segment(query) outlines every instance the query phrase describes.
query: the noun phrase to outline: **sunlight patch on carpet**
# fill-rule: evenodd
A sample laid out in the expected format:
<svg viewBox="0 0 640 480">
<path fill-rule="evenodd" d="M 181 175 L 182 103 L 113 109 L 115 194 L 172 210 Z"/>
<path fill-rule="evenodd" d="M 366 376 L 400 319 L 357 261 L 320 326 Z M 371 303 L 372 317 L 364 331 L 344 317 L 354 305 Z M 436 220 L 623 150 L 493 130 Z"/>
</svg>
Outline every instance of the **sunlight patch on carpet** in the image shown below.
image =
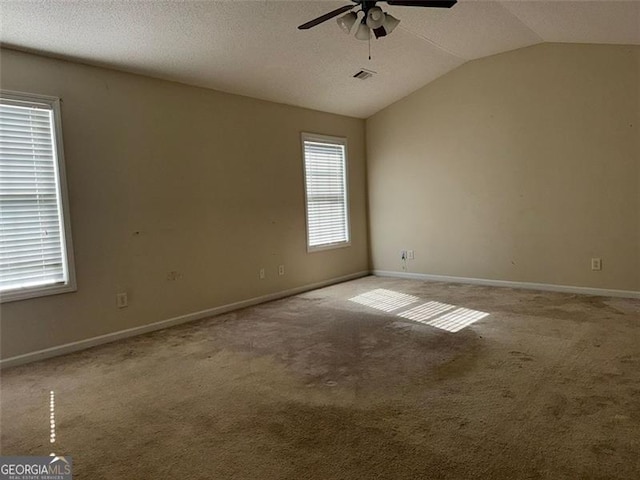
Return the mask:
<svg viewBox="0 0 640 480">
<path fill-rule="evenodd" d="M 428 301 L 408 309 L 399 310 L 423 300 L 418 297 L 385 289 L 377 289 L 359 295 L 350 299 L 349 301 L 387 312 L 394 312 L 397 316 L 450 332 L 455 333 L 488 316 L 489 313 L 434 301 Z"/>
<path fill-rule="evenodd" d="M 376 289 L 357 296 L 350 299 L 353 302 L 387 312 L 391 312 L 398 309 L 405 307 L 421 300 L 417 297 L 385 289 Z"/>
<path fill-rule="evenodd" d="M 447 311 L 455 309 L 455 306 L 434 301 L 430 301 L 405 311 L 398 313 L 398 316 L 422 323 L 426 323 L 431 319 L 440 315 Z"/>
<path fill-rule="evenodd" d="M 447 309 L 448 312 L 441 316 L 432 317 L 428 319 L 421 319 L 420 317 L 413 314 L 405 316 L 405 313 L 412 313 L 410 312 L 403 312 L 397 315 L 416 321 L 444 330 L 455 333 L 483 318 L 489 315 L 488 313 L 465 308 L 458 308 L 454 310 Z"/>
</svg>

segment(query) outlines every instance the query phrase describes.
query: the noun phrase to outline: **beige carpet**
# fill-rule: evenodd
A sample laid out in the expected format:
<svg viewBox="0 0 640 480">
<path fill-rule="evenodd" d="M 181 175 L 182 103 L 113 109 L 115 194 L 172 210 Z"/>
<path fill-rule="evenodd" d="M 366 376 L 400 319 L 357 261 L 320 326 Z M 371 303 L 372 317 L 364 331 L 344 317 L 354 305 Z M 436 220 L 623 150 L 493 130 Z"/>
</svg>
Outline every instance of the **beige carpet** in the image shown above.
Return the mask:
<svg viewBox="0 0 640 480">
<path fill-rule="evenodd" d="M 194 323 L 1 372 L 2 455 L 49 455 L 48 391 L 56 392 L 57 435 L 56 453 L 73 456 L 76 479 L 236 479 L 259 480 L 282 479 L 640 479 L 640 301 L 369 277 Z M 484 316 L 456 333 L 443 330 Z M 401 315 L 438 325 L 441 329 Z"/>
</svg>

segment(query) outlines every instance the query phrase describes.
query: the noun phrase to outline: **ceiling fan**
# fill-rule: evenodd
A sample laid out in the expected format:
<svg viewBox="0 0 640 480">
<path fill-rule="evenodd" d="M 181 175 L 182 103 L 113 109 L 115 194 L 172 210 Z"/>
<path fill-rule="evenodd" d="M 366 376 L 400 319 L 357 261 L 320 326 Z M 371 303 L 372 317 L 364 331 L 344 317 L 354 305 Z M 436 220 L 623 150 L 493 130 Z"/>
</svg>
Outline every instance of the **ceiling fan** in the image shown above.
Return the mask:
<svg viewBox="0 0 640 480">
<path fill-rule="evenodd" d="M 397 6 L 404 6 L 438 8 L 450 8 L 456 4 L 457 0 L 425 0 L 421 1 L 403 0 L 351 0 L 355 5 L 346 5 L 325 14 L 315 19 L 300 25 L 297 29 L 304 30 L 309 29 L 322 23 L 343 13 L 349 12 L 336 20 L 345 33 L 349 34 L 357 20 L 358 16 L 358 12 L 362 11 L 364 15 L 355 33 L 356 38 L 362 40 L 370 40 L 372 31 L 376 38 L 384 37 L 393 31 L 400 21 L 384 11 L 375 4 L 381 1 L 385 1 L 388 5 Z M 357 7 L 361 8 L 356 11 L 350 11 Z"/>
</svg>

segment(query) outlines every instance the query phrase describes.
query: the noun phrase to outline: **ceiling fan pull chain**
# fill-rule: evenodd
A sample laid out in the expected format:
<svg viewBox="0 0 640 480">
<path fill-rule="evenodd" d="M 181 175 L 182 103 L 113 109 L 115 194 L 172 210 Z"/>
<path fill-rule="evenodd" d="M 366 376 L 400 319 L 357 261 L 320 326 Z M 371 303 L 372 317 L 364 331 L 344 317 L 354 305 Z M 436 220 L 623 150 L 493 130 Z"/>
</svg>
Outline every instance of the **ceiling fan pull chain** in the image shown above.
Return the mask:
<svg viewBox="0 0 640 480">
<path fill-rule="evenodd" d="M 369 56 L 369 62 L 371 59 L 371 37 L 370 35 L 368 40 Z"/>
</svg>

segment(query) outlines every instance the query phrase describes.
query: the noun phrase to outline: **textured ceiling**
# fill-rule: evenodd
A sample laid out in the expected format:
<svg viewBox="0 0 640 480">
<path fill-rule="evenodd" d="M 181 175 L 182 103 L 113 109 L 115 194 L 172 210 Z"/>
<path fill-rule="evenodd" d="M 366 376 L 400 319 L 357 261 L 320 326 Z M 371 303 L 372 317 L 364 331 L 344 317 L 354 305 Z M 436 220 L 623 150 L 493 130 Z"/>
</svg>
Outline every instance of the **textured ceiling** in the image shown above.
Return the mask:
<svg viewBox="0 0 640 480">
<path fill-rule="evenodd" d="M 381 6 L 402 21 L 390 36 L 371 42 L 372 60 L 368 60 L 368 43 L 343 34 L 333 19 L 308 31 L 296 30 L 298 25 L 349 2 L 345 1 L 249 1 L 239 0 L 217 1 L 114 1 L 66 0 L 16 1 L 0 0 L 0 40 L 5 46 L 32 51 L 248 96 L 330 112 L 365 118 L 469 60 L 543 42 L 640 44 L 640 1 L 562 1 L 530 1 L 526 0 L 496 1 L 462 0 L 450 10 Z M 351 78 L 361 67 L 378 72 L 373 78 L 363 81 Z"/>
</svg>

